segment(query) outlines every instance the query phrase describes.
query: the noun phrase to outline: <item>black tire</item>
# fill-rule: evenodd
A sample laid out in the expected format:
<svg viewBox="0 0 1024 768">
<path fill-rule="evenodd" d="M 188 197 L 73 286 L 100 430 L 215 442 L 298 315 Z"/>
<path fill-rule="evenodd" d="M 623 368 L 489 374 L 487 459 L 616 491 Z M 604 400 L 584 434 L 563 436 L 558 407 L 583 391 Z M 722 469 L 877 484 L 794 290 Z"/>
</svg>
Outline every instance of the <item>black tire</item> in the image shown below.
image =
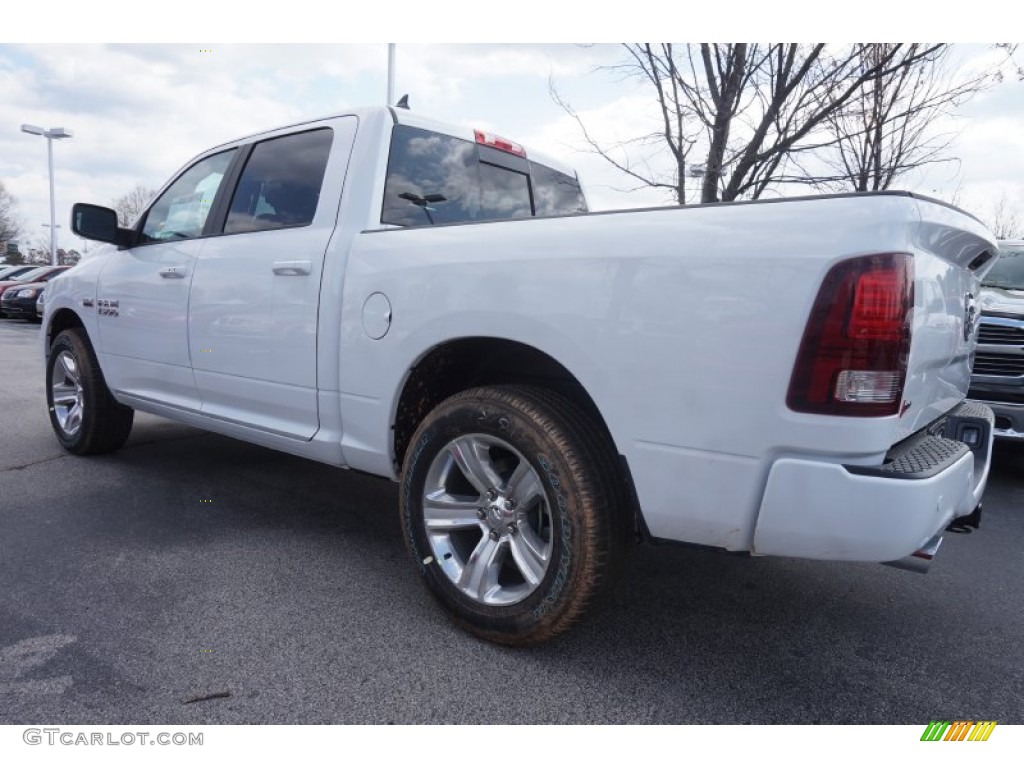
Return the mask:
<svg viewBox="0 0 1024 768">
<path fill-rule="evenodd" d="M 51 345 L 46 364 L 46 390 L 50 419 L 57 439 L 67 451 L 80 455 L 98 454 L 112 452 L 123 446 L 131 432 L 134 410 L 117 402 L 109 391 L 93 350 L 83 329 L 73 328 L 60 332 Z"/>
<path fill-rule="evenodd" d="M 524 386 L 493 386 L 467 390 L 444 401 L 426 417 L 411 440 L 404 462 L 401 483 L 401 514 L 406 543 L 427 588 L 459 625 L 480 637 L 510 646 L 541 643 L 569 629 L 590 607 L 606 595 L 623 568 L 633 533 L 616 457 L 610 441 L 572 401 L 550 390 Z"/>
</svg>

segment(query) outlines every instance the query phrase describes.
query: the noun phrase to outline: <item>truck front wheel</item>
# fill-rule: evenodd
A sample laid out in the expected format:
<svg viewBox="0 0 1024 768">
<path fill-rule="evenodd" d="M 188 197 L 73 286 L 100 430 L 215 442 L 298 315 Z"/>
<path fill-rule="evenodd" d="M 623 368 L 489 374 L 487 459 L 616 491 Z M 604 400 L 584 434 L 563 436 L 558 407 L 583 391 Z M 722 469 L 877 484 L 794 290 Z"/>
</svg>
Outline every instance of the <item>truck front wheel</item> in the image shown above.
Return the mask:
<svg viewBox="0 0 1024 768">
<path fill-rule="evenodd" d="M 591 420 L 568 399 L 545 389 L 521 385 L 470 389 L 445 400 L 428 415 L 411 440 L 402 473 L 401 512 L 406 542 L 427 587 L 458 624 L 484 639 L 512 645 L 527 645 L 545 641 L 570 627 L 609 587 L 623 564 L 631 536 L 613 450 Z"/>
<path fill-rule="evenodd" d="M 46 368 L 46 391 L 51 423 L 58 440 L 65 449 L 72 453 L 81 455 L 105 453 L 119 449 L 126 441 L 132 428 L 134 411 L 116 401 L 109 391 L 93 350 L 83 330 L 73 327 L 58 334 L 50 347 Z"/>
</svg>

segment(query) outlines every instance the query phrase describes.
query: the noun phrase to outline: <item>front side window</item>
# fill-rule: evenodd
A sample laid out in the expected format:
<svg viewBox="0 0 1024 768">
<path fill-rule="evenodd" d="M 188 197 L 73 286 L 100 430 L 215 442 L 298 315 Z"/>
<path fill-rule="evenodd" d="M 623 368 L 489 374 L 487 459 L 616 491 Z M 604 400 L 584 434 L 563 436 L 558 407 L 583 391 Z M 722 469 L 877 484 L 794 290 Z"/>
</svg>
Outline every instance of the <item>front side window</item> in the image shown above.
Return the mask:
<svg viewBox="0 0 1024 768">
<path fill-rule="evenodd" d="M 211 206 L 235 151 L 231 149 L 203 159 L 184 172 L 155 202 L 148 212 L 142 234 L 141 243 L 194 238 L 202 234 Z"/>
<path fill-rule="evenodd" d="M 248 159 L 233 197 L 224 229 L 225 233 L 246 232 L 307 225 L 311 223 L 316 211 L 330 151 L 333 133 L 329 127 L 267 140 L 256 145 Z"/>
</svg>

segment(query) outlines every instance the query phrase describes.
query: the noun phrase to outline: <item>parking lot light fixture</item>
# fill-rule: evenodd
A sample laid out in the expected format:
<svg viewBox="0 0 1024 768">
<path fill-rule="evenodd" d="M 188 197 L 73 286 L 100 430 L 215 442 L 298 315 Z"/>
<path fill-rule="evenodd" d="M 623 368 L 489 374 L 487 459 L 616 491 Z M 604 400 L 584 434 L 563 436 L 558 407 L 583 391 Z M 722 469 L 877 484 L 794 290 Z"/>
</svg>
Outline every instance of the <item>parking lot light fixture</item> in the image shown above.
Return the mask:
<svg viewBox="0 0 1024 768">
<path fill-rule="evenodd" d="M 48 157 L 49 190 L 50 194 L 50 253 L 51 265 L 57 265 L 57 256 L 55 203 L 52 143 L 54 139 L 72 138 L 72 132 L 61 127 L 47 129 L 29 124 L 22 124 L 21 129 L 25 133 L 42 136 L 47 139 Z"/>
</svg>

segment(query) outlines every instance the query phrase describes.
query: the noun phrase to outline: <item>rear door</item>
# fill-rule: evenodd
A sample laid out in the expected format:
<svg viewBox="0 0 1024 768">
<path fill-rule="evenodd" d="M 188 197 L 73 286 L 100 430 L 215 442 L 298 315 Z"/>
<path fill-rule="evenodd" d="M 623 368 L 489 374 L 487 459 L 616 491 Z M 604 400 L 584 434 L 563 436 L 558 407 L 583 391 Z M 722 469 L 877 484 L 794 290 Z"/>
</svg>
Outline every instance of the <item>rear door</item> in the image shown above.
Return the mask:
<svg viewBox="0 0 1024 768">
<path fill-rule="evenodd" d="M 303 129 L 280 133 L 247 147 L 242 170 L 225 210 L 219 236 L 208 238 L 196 264 L 188 310 L 188 330 L 194 374 L 204 414 L 294 438 L 310 439 L 319 427 L 317 400 L 317 314 L 324 257 L 337 220 L 339 202 L 358 118 L 347 116 Z"/>
</svg>

